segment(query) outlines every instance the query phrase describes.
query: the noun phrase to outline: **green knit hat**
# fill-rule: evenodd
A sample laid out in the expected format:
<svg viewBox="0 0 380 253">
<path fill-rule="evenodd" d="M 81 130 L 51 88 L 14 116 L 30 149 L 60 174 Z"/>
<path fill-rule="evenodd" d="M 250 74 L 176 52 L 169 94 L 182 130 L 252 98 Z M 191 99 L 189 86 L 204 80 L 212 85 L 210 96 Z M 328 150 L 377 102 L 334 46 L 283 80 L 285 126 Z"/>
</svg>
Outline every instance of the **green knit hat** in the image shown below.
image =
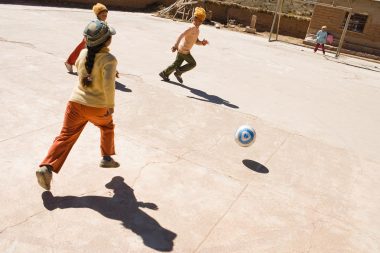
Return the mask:
<svg viewBox="0 0 380 253">
<path fill-rule="evenodd" d="M 88 47 L 94 47 L 100 45 L 106 41 L 109 37 L 116 34 L 116 32 L 114 28 L 108 26 L 106 22 L 98 20 L 94 20 L 96 21 L 91 21 L 86 27 L 83 33 L 86 39 L 86 43 Z"/>
</svg>

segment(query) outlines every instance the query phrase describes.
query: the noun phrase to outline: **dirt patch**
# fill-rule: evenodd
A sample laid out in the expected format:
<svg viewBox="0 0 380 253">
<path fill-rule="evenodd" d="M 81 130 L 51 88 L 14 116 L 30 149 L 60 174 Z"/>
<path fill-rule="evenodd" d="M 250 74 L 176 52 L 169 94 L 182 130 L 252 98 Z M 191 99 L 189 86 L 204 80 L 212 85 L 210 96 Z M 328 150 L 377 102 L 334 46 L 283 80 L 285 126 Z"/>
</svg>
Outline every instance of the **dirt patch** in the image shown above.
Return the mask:
<svg viewBox="0 0 380 253">
<path fill-rule="evenodd" d="M 206 9 L 207 12 L 211 12 L 211 21 L 215 21 L 226 25 L 230 20 L 234 20 L 237 26 L 243 27 L 250 26 L 253 14 L 257 17 L 255 29 L 260 32 L 270 31 L 273 22 L 274 12 L 266 8 L 262 8 L 245 6 L 235 3 L 225 1 L 207 0 L 199 4 Z M 292 36 L 298 38 L 305 38 L 310 21 L 310 17 L 296 16 L 291 14 L 282 15 L 280 26 L 279 33 L 283 35 Z M 171 11 L 163 11 L 165 17 L 170 18 L 175 15 L 177 8 L 173 7 L 168 9 Z"/>
<path fill-rule="evenodd" d="M 315 5 L 310 3 L 302 1 L 295 1 L 292 0 L 288 1 L 284 1 L 283 10 L 284 13 L 301 16 L 310 17 L 311 17 L 313 10 L 314 6 Z M 250 7 L 258 8 L 262 10 L 271 11 L 275 11 L 277 2 L 277 0 L 219 0 L 219 2 L 221 2 L 225 4 L 238 4 L 243 6 Z"/>
</svg>

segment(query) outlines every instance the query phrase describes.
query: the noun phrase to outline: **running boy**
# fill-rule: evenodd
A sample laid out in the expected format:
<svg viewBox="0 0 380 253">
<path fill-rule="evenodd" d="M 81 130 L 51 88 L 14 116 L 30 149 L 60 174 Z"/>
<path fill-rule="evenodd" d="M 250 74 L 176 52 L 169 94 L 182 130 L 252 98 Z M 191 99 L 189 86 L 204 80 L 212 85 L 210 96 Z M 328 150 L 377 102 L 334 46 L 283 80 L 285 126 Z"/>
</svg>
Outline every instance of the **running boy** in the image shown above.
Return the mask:
<svg viewBox="0 0 380 253">
<path fill-rule="evenodd" d="M 196 6 L 194 13 L 192 25 L 185 31 L 179 36 L 175 44 L 172 48 L 172 52 L 178 51 L 175 61 L 172 64 L 159 74 L 164 81 L 169 81 L 170 74 L 174 72 L 174 75 L 179 82 L 183 84 L 182 74 L 192 69 L 196 66 L 196 62 L 192 56 L 190 51 L 194 44 L 206 46 L 208 43 L 208 41 L 204 39 L 201 42 L 198 38 L 200 32 L 199 29 L 200 25 L 202 24 L 206 17 L 206 13 L 204 9 Z M 182 66 L 180 66 L 185 61 L 188 63 Z"/>
</svg>

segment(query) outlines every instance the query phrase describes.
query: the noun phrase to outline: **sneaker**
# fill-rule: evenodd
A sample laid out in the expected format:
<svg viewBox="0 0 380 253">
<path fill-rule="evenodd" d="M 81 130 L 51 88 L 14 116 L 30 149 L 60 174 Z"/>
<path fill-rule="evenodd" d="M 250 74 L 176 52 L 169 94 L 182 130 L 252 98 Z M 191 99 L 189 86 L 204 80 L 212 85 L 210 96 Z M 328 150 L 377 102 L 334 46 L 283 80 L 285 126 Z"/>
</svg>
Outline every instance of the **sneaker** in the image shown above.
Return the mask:
<svg viewBox="0 0 380 253">
<path fill-rule="evenodd" d="M 73 69 L 72 65 L 66 62 L 64 63 L 66 67 L 68 72 L 71 73 L 73 73 Z"/>
<path fill-rule="evenodd" d="M 36 170 L 36 175 L 38 182 L 39 185 L 46 190 L 50 190 L 51 186 L 52 176 L 53 176 L 51 170 L 47 167 L 49 166 L 42 166 Z"/>
<path fill-rule="evenodd" d="M 100 165 L 99 166 L 103 168 L 116 168 L 120 166 L 121 165 L 112 158 L 109 160 L 107 160 L 103 158 L 100 162 Z"/>
<path fill-rule="evenodd" d="M 170 80 L 168 76 L 163 72 L 160 72 L 159 75 L 164 81 L 169 81 Z"/>
<path fill-rule="evenodd" d="M 176 71 L 174 74 L 174 75 L 178 81 L 179 82 L 182 84 L 183 82 L 183 78 L 182 80 L 181 74 Z"/>
</svg>

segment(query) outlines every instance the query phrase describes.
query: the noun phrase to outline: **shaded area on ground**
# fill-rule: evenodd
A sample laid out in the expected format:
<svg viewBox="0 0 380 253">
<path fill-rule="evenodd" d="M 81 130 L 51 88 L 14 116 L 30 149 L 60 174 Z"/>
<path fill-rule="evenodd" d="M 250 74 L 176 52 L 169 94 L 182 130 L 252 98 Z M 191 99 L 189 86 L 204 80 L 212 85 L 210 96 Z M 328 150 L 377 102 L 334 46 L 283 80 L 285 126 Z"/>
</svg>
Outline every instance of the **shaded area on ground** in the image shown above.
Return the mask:
<svg viewBox="0 0 380 253">
<path fill-rule="evenodd" d="M 189 98 L 190 98 L 206 102 L 214 103 L 215 104 L 224 105 L 231 108 L 236 109 L 240 108 L 238 107 L 240 106 L 235 105 L 224 99 L 220 98 L 220 97 L 215 95 L 211 95 L 201 90 L 196 89 L 176 82 L 171 81 L 167 81 L 167 82 L 178 86 L 189 90 L 189 91 L 195 95 L 196 95 L 202 98 L 199 98 L 191 96 L 186 96 Z"/>
<path fill-rule="evenodd" d="M 115 81 L 115 89 L 120 91 L 127 92 L 132 92 L 132 90 L 126 87 L 127 86 L 117 81 Z"/>
<path fill-rule="evenodd" d="M 50 191 L 43 192 L 42 197 L 45 208 L 51 211 L 57 208 L 61 209 L 72 208 L 88 208 L 93 210 L 110 219 L 121 221 L 124 227 L 131 230 L 142 238 L 145 245 L 153 249 L 160 251 L 172 251 L 176 234 L 169 230 L 164 228 L 154 219 L 140 209 L 140 208 L 148 208 L 154 210 L 158 210 L 158 206 L 153 203 L 148 203 L 137 201 L 133 189 L 124 182 L 124 178 L 116 175 L 110 182 L 105 185 L 107 189 L 112 189 L 114 192 L 114 196 L 110 198 L 101 196 L 85 196 L 81 197 L 73 196 L 53 196 Z"/>
</svg>

